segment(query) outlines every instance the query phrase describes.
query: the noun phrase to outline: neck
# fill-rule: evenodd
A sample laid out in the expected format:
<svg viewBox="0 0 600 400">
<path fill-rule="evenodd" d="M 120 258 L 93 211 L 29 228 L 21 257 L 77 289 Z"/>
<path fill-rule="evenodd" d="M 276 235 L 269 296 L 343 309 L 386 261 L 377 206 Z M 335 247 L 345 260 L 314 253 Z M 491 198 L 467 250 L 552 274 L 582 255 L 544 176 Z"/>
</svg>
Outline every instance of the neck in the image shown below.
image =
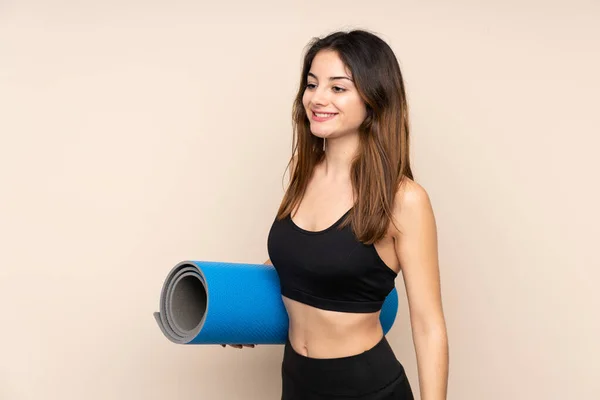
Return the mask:
<svg viewBox="0 0 600 400">
<path fill-rule="evenodd" d="M 325 139 L 325 155 L 323 163 L 323 172 L 326 177 L 335 180 L 345 180 L 349 178 L 351 165 L 359 146 L 359 138 L 358 134 L 351 134 L 336 138 L 329 138 Z"/>
</svg>

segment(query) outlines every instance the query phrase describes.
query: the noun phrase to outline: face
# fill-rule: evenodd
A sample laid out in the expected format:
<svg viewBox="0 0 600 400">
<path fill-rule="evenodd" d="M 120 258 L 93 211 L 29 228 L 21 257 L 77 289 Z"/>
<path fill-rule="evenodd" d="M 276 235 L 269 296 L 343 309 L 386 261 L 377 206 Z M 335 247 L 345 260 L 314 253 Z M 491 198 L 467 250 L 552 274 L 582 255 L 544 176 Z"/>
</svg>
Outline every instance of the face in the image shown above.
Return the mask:
<svg viewBox="0 0 600 400">
<path fill-rule="evenodd" d="M 357 133 L 359 127 L 367 115 L 366 106 L 360 96 L 347 69 L 337 54 L 332 51 L 320 51 L 314 58 L 309 72 L 303 97 L 303 104 L 310 123 L 311 132 L 316 136 L 324 138 L 332 138 Z"/>
</svg>

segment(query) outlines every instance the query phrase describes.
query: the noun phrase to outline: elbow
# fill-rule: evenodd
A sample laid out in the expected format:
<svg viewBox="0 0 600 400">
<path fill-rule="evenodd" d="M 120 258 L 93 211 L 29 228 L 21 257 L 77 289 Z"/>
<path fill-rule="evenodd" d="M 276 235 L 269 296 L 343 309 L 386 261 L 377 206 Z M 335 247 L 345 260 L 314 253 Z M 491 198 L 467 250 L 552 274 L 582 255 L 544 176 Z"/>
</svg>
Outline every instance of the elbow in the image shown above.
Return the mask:
<svg viewBox="0 0 600 400">
<path fill-rule="evenodd" d="M 445 321 L 442 315 L 438 317 L 426 317 L 414 318 L 412 322 L 411 321 L 413 334 L 416 337 L 424 337 L 438 339 L 443 341 L 447 341 L 447 331 Z"/>
</svg>

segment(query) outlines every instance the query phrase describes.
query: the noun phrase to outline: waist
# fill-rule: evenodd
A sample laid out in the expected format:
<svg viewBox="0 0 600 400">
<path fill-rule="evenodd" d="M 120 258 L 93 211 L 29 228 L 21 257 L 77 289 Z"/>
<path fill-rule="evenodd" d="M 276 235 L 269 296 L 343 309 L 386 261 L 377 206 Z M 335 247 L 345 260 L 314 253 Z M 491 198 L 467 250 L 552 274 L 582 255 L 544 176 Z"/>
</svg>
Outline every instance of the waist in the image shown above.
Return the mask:
<svg viewBox="0 0 600 400">
<path fill-rule="evenodd" d="M 386 338 L 382 337 L 375 345 L 358 354 L 340 357 L 323 359 L 307 357 L 295 351 L 289 339 L 285 344 L 282 368 L 284 390 L 292 391 L 300 396 L 300 391 L 307 391 L 313 395 L 317 393 L 326 398 L 344 396 L 349 396 L 358 399 L 367 394 L 373 395 L 376 391 L 383 399 L 384 392 L 390 392 L 386 388 L 397 390 L 390 386 L 395 382 L 403 383 L 406 378 L 403 366 L 397 359 Z"/>
<path fill-rule="evenodd" d="M 298 353 L 308 357 L 323 358 L 343 357 L 361 353 L 377 344 L 383 336 L 383 331 L 379 317 L 379 312 L 365 313 L 354 313 L 323 310 L 283 297 L 289 318 L 289 332 L 288 337 L 291 345 Z"/>
</svg>

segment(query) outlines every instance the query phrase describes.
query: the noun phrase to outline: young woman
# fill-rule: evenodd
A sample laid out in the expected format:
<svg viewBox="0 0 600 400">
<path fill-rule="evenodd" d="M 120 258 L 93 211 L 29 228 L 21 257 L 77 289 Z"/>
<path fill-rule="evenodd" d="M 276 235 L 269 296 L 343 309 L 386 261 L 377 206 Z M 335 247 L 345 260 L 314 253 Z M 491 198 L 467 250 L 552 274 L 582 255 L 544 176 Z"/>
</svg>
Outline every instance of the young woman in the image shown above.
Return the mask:
<svg viewBox="0 0 600 400">
<path fill-rule="evenodd" d="M 289 314 L 290 326 L 282 364 L 282 400 L 341 399 L 413 399 L 413 392 L 402 365 L 397 359 L 383 332 L 379 319 L 382 302 L 394 287 L 397 274 L 402 273 L 409 304 L 412 335 L 417 358 L 421 400 L 446 400 L 448 367 L 448 345 L 441 299 L 438 265 L 436 224 L 428 194 L 412 177 L 409 155 L 409 117 L 402 74 L 393 51 L 381 38 L 367 31 L 356 30 L 349 32 L 337 32 L 312 42 L 305 56 L 299 90 L 293 108 L 294 135 L 289 184 L 268 236 L 269 259 L 279 274 L 283 301 Z"/>
</svg>

